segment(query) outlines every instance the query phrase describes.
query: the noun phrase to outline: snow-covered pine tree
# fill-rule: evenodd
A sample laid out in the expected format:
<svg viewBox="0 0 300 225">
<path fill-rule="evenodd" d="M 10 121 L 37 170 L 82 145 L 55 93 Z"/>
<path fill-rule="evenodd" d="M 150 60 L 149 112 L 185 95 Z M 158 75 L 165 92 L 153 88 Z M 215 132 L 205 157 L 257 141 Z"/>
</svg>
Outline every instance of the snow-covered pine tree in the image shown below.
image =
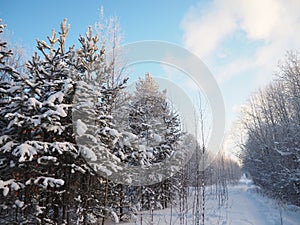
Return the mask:
<svg viewBox="0 0 300 225">
<path fill-rule="evenodd" d="M 162 161 L 170 156 L 174 150 L 171 145 L 180 135 L 180 126 L 178 117 L 175 113 L 171 111 L 170 106 L 166 99 L 166 91 L 160 91 L 159 86 L 149 73 L 147 73 L 144 78 L 139 80 L 136 85 L 136 90 L 131 101 L 131 109 L 129 117 L 129 125 L 132 132 L 139 137 L 139 154 L 132 154 L 137 157 L 134 160 L 137 165 L 149 165 L 153 163 Z"/>
<path fill-rule="evenodd" d="M 59 39 L 57 39 L 54 30 L 49 38 L 49 44 L 43 41 L 37 41 L 37 47 L 40 54 L 35 53 L 28 65 L 29 74 L 16 74 L 12 79 L 21 88 L 19 94 L 12 93 L 11 101 L 3 109 L 8 126 L 2 130 L 2 134 L 7 136 L 1 146 L 1 154 L 5 153 L 8 159 L 3 170 L 10 180 L 19 182 L 19 188 L 9 192 L 10 197 L 18 198 L 19 216 L 9 218 L 21 222 L 44 223 L 59 223 L 68 218 L 70 204 L 70 190 L 68 190 L 72 175 L 69 171 L 78 169 L 79 165 L 75 166 L 78 154 L 74 140 L 72 125 L 71 110 L 72 93 L 74 92 L 74 82 L 70 77 L 70 66 L 69 62 L 72 50 L 65 52 L 65 40 L 69 28 L 64 20 L 61 26 L 61 31 Z M 12 170 L 8 175 L 7 170 Z"/>
<path fill-rule="evenodd" d="M 148 72 L 143 79 L 139 80 L 136 85 L 136 90 L 131 101 L 131 110 L 129 116 L 129 123 L 132 133 L 138 136 L 139 144 L 138 152 L 132 152 L 131 154 L 132 160 L 134 165 L 149 165 L 167 160 L 178 150 L 181 134 L 181 126 L 178 114 L 177 115 L 166 98 L 166 91 L 160 91 L 158 83 L 154 79 Z M 175 188 L 174 182 L 176 182 L 176 178 L 169 178 L 159 183 L 141 188 L 141 198 L 142 207 L 149 209 L 167 207 L 167 204 L 172 200 L 172 196 L 175 194 L 173 188 Z M 158 176 L 165 176 L 165 174 L 158 174 Z"/>
<path fill-rule="evenodd" d="M 117 109 L 124 108 L 118 104 L 125 104 L 119 100 L 128 98 L 120 92 L 125 86 L 127 78 L 122 79 L 118 76 L 115 76 L 116 66 L 106 54 L 105 45 L 98 48 L 99 42 L 98 35 L 94 35 L 90 27 L 85 37 L 80 37 L 81 48 L 77 52 L 81 67 L 85 68 L 76 86 L 75 103 L 73 110 L 73 117 L 77 138 L 77 142 L 81 153 L 95 171 L 100 173 L 101 177 L 100 179 L 102 184 L 100 192 L 101 192 L 100 201 L 96 206 L 101 207 L 102 213 L 99 217 L 103 218 L 102 224 L 109 214 L 122 216 L 123 212 L 123 206 L 128 204 L 128 197 L 126 194 L 125 187 L 112 181 L 110 176 L 117 173 L 119 162 L 126 162 L 125 156 L 129 149 L 133 148 L 134 143 L 134 135 L 124 129 L 120 116 L 123 116 L 115 113 L 119 110 Z"/>
<path fill-rule="evenodd" d="M 7 58 L 9 58 L 13 56 L 12 52 L 9 48 L 8 50 L 7 42 L 3 39 L 3 35 L 2 34 L 6 25 L 2 24 L 2 20 L 0 18 L 0 71 L 0 106 L 1 108 L 5 105 L 10 101 L 10 93 L 9 88 L 10 90 L 11 86 L 15 86 L 10 81 L 12 72 L 13 74 L 17 73 L 18 72 L 14 69 L 16 68 L 10 67 L 7 63 Z M 0 118 L 0 124 L 1 130 L 8 124 L 5 124 L 5 120 L 2 115 Z M 0 113 L 4 113 L 1 109 Z"/>
<path fill-rule="evenodd" d="M 1 76 L 0 85 L 0 94 L 1 98 L 0 103 L 0 161 L 0 191 L 1 189 L 0 200 L 1 204 L 0 205 L 1 216 L 0 222 L 9 221 L 5 223 L 10 223 L 11 216 L 15 216 L 15 220 L 17 221 L 21 220 L 20 209 L 24 204 L 23 200 L 23 196 L 18 196 L 11 194 L 11 191 L 17 191 L 24 187 L 24 183 L 18 181 L 18 179 L 13 179 L 11 178 L 19 172 L 10 168 L 14 167 L 14 162 L 10 159 L 12 159 L 11 153 L 6 151 L 5 144 L 10 143 L 9 145 L 14 145 L 14 142 L 11 142 L 12 137 L 7 133 L 9 122 L 5 117 L 8 109 L 6 107 L 13 103 L 14 97 L 17 96 L 20 98 L 23 89 L 21 85 L 19 85 L 19 72 L 13 67 L 7 64 L 8 58 L 12 56 L 12 51 L 7 48 L 7 43 L 1 39 L 0 42 L 0 73 L 6 76 Z M 0 22 L 0 32 L 1 34 L 6 26 Z"/>
<path fill-rule="evenodd" d="M 11 67 L 4 67 L 12 76 L 11 82 L 16 86 L 9 89 L 1 89 L 8 97 L 1 107 L 1 113 L 5 126 L 1 126 L 1 143 L 0 147 L 1 161 L 1 176 L 2 182 L 0 187 L 4 190 L 3 207 L 9 209 L 7 214 L 8 224 L 13 221 L 39 223 L 74 223 L 80 213 L 76 214 L 76 206 L 81 204 L 80 195 L 84 195 L 87 200 L 95 193 L 84 191 L 96 184 L 100 185 L 97 178 L 78 150 L 73 131 L 72 114 L 72 104 L 75 88 L 75 83 L 86 69 L 83 64 L 78 58 L 73 48 L 65 51 L 65 42 L 69 27 L 68 27 L 65 20 L 61 25 L 61 31 L 58 39 L 53 31 L 48 43 L 39 40 L 37 47 L 40 54 L 35 53 L 28 65 L 29 74 L 18 73 Z M 85 222 L 93 215 L 86 209 L 83 217 Z M 85 201 L 84 207 L 88 208 Z M 13 212 L 11 208 L 17 208 Z M 6 84 L 1 81 L 1 85 Z"/>
<path fill-rule="evenodd" d="M 97 46 L 99 40 L 97 35 L 94 36 L 90 27 L 85 36 L 80 36 L 79 40 L 81 45 L 77 52 L 77 58 L 79 62 L 79 67 L 82 68 L 76 87 L 76 93 L 74 97 L 73 115 L 73 119 L 75 126 L 75 133 L 80 153 L 84 158 L 92 167 L 95 172 L 102 172 L 102 177 L 98 178 L 103 185 L 99 186 L 92 184 L 87 176 L 83 177 L 81 183 L 84 183 L 77 197 L 78 201 L 77 211 L 79 215 L 78 222 L 83 223 L 87 223 L 87 215 L 92 218 L 103 217 L 103 222 L 106 217 L 109 206 L 108 201 L 108 195 L 111 189 L 110 184 L 104 173 L 110 170 L 105 167 L 99 167 L 99 157 L 108 163 L 108 158 L 110 154 L 109 149 L 109 145 L 114 138 L 110 133 L 102 132 L 100 128 L 109 127 L 111 118 L 105 114 L 104 108 L 101 105 L 101 101 L 104 96 L 103 90 L 105 87 L 105 82 L 108 76 L 104 59 L 104 48 L 100 52 Z M 91 198 L 88 193 L 92 194 L 97 198 Z M 110 165 L 113 167 L 113 163 Z"/>
</svg>

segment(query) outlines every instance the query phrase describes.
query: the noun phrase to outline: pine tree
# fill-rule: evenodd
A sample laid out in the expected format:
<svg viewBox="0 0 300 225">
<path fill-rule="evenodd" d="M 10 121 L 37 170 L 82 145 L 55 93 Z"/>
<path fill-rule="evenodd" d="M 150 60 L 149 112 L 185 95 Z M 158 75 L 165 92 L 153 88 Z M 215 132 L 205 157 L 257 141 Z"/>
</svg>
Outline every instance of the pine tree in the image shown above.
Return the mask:
<svg viewBox="0 0 300 225">
<path fill-rule="evenodd" d="M 131 152 L 132 160 L 134 165 L 142 165 L 150 166 L 155 163 L 159 163 L 169 159 L 174 155 L 178 148 L 180 140 L 181 132 L 180 121 L 178 116 L 171 107 L 166 98 L 166 91 L 160 91 L 159 86 L 150 74 L 146 74 L 145 79 L 140 79 L 136 85 L 136 90 L 130 104 L 131 104 L 131 110 L 129 116 L 129 124 L 132 133 L 138 137 L 139 145 L 138 152 Z M 169 202 L 171 202 L 174 191 L 176 179 L 174 178 L 169 178 L 161 182 L 147 187 L 141 187 L 141 205 L 146 209 L 165 208 Z M 167 176 L 168 172 L 163 169 L 157 173 L 164 173 L 156 175 L 163 177 Z M 170 168 L 164 168 L 167 170 Z"/>
<path fill-rule="evenodd" d="M 65 50 L 65 41 L 69 29 L 65 20 L 61 25 L 60 37 L 56 39 L 56 33 L 53 31 L 48 43 L 38 40 L 37 45 L 40 54 L 35 53 L 28 65 L 28 74 L 19 73 L 10 68 L 12 79 L 16 86 L 6 91 L 7 99 L 1 110 L 6 126 L 1 126 L 1 178 L 4 179 L 1 184 L 5 190 L 5 197 L 2 202 L 9 209 L 14 207 L 18 209 L 16 216 L 7 215 L 13 221 L 39 223 L 69 223 L 83 219 L 84 225 L 94 214 L 93 209 L 100 205 L 99 198 L 92 202 L 88 200 L 96 194 L 89 188 L 95 184 L 98 190 L 100 185 L 94 171 L 87 162 L 82 151 L 78 148 L 73 130 L 72 111 L 75 88 L 79 81 L 87 79 L 86 73 L 88 69 L 84 62 L 89 60 L 88 55 L 82 56 L 72 48 Z"/>
<path fill-rule="evenodd" d="M 10 194 L 21 198 L 19 206 L 22 205 L 20 215 L 23 219 L 19 218 L 18 220 L 30 221 L 34 223 L 52 223 L 62 221 L 63 217 L 67 217 L 67 206 L 63 211 L 63 216 L 59 215 L 60 207 L 70 203 L 67 201 L 63 202 L 71 192 L 67 189 L 70 182 L 70 174 L 68 174 L 78 155 L 78 151 L 75 146 L 72 126 L 71 109 L 72 93 L 74 90 L 74 82 L 70 77 L 70 73 L 69 59 L 72 49 L 66 53 L 64 45 L 68 29 L 65 20 L 61 27 L 61 31 L 59 39 L 57 39 L 54 30 L 48 44 L 43 41 L 37 41 L 37 47 L 41 54 L 35 53 L 28 65 L 29 74 L 17 74 L 13 78 L 14 82 L 18 83 L 20 88 L 20 94 L 16 94 L 12 93 L 11 102 L 3 108 L 8 124 L 7 128 L 2 130 L 4 135 L 8 136 L 1 148 L 2 152 L 8 155 L 11 170 L 10 177 L 13 180 L 17 180 L 23 185 L 16 192 L 11 191 Z M 7 172 L 7 165 L 4 171 Z M 56 43 L 59 47 L 55 48 Z"/>
<path fill-rule="evenodd" d="M 18 96 L 20 98 L 23 89 L 21 85 L 19 85 L 19 79 L 17 79 L 20 74 L 15 68 L 11 66 L 6 63 L 8 58 L 12 56 L 12 51 L 7 48 L 7 44 L 4 40 L 0 40 L 0 74 L 6 74 L 6 76 L 1 76 L 0 85 L 1 106 L 0 111 L 1 118 L 0 121 L 0 188 L 1 192 L 0 199 L 1 204 L 0 207 L 3 212 L 3 220 L 9 220 L 13 216 L 15 216 L 17 221 L 19 220 L 19 213 L 20 209 L 24 204 L 22 196 L 16 196 L 10 193 L 13 191 L 17 191 L 24 187 L 24 183 L 18 181 L 18 179 L 12 179 L 12 176 L 18 175 L 18 171 L 13 171 L 11 168 L 15 166 L 12 159 L 13 157 L 11 153 L 7 151 L 5 146 L 9 147 L 15 145 L 15 143 L 11 141 L 12 137 L 7 133 L 9 122 L 6 117 L 7 110 L 7 106 L 13 103 L 14 99 L 14 96 Z M 2 33 L 5 27 L 5 24 L 0 24 L 0 33 Z"/>
<path fill-rule="evenodd" d="M 133 149 L 137 149 L 135 142 L 136 137 L 129 130 L 125 128 L 125 122 L 121 117 L 126 104 L 121 99 L 126 101 L 128 99 L 123 90 L 128 78 L 121 79 L 120 76 L 115 76 L 116 69 L 115 64 L 109 60 L 106 54 L 105 46 L 99 46 L 97 33 L 95 36 L 90 27 L 85 37 L 80 37 L 81 48 L 78 51 L 78 59 L 84 69 L 77 84 L 74 98 L 73 117 L 77 138 L 78 147 L 82 156 L 86 159 L 93 170 L 101 175 L 102 186 L 99 190 L 102 194 L 98 206 L 102 207 L 102 224 L 108 215 L 114 215 L 123 216 L 123 207 L 128 207 L 129 203 L 129 198 L 127 194 L 128 187 L 117 183 L 115 181 L 122 178 L 121 182 L 127 179 L 126 175 L 119 177 L 118 172 L 120 163 L 128 163 L 128 155 Z"/>
<path fill-rule="evenodd" d="M 171 156 L 173 150 L 171 145 L 178 139 L 180 132 L 180 127 L 178 115 L 171 111 L 170 107 L 166 100 L 166 91 L 161 92 L 158 85 L 152 77 L 148 74 L 146 74 L 145 79 L 140 79 L 136 86 L 136 91 L 134 96 L 132 97 L 131 108 L 129 119 L 129 125 L 133 134 L 137 135 L 139 137 L 140 151 L 139 157 L 135 161 L 139 164 L 145 165 L 161 161 Z"/>
</svg>

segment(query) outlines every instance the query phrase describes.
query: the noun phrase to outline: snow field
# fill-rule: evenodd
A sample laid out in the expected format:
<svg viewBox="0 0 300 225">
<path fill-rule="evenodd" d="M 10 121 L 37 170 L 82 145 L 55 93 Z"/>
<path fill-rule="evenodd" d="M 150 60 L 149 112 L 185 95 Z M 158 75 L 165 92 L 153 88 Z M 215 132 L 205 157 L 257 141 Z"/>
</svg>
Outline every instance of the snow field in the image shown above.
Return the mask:
<svg viewBox="0 0 300 225">
<path fill-rule="evenodd" d="M 207 187 L 207 199 L 205 216 L 206 216 L 205 220 L 207 225 L 287 225 L 300 225 L 300 208 L 295 206 L 283 205 L 278 204 L 276 201 L 265 196 L 259 192 L 259 188 L 253 185 L 252 181 L 243 176 L 237 185 L 231 186 L 228 187 L 228 201 L 223 206 L 219 207 L 218 202 L 213 195 L 210 194 L 210 187 Z M 120 222 L 119 224 L 126 225 L 179 225 L 183 224 L 180 217 L 181 215 L 177 205 L 172 208 L 154 211 L 153 214 L 149 211 L 140 212 L 135 221 L 124 223 Z M 184 216 L 187 220 L 184 224 L 191 225 L 195 224 L 193 213 L 193 199 L 194 193 L 191 191 L 188 201 L 189 206 L 187 212 Z M 116 223 L 107 221 L 105 225 L 111 225 Z"/>
</svg>

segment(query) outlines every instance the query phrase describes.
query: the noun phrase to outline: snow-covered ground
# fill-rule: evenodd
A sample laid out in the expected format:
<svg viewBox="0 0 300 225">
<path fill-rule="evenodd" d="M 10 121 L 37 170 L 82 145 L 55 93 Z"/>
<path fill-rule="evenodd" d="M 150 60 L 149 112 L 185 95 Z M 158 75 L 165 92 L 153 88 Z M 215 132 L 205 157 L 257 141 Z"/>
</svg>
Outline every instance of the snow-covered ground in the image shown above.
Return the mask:
<svg viewBox="0 0 300 225">
<path fill-rule="evenodd" d="M 219 219 L 220 223 L 216 223 L 216 220 L 211 219 L 207 220 L 212 222 L 207 224 L 238 225 L 282 225 L 300 225 L 300 209 L 294 206 L 279 206 L 277 202 L 257 192 L 257 187 L 255 187 L 251 181 L 247 179 L 243 176 L 240 181 L 238 185 L 229 187 L 228 191 L 229 197 L 228 201 L 225 206 L 218 211 L 216 211 L 216 215 L 219 215 Z"/>
<path fill-rule="evenodd" d="M 229 199 L 223 206 L 219 207 L 216 199 L 212 195 L 206 204 L 206 224 L 211 225 L 258 225 L 300 225 L 300 208 L 293 206 L 280 206 L 273 200 L 257 192 L 257 189 L 250 180 L 249 181 L 244 175 L 239 182 L 239 184 L 228 188 L 228 193 Z M 180 215 L 177 208 L 167 209 L 153 212 L 153 223 L 150 212 L 143 212 L 142 219 L 139 217 L 135 222 L 127 223 L 120 223 L 124 225 L 180 225 Z M 187 221 L 186 225 L 192 225 L 193 223 L 192 203 L 193 195 L 190 196 L 190 209 L 186 215 Z M 115 223 L 107 223 L 111 225 Z"/>
</svg>

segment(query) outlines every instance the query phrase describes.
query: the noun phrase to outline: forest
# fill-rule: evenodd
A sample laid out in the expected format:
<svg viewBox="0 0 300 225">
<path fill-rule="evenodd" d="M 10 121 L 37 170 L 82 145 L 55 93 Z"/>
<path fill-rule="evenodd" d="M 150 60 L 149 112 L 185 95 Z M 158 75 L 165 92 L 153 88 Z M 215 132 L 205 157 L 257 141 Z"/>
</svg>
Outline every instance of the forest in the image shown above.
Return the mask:
<svg viewBox="0 0 300 225">
<path fill-rule="evenodd" d="M 186 131 L 180 114 L 167 96 L 168 89 L 162 89 L 151 73 L 140 74 L 132 92 L 127 88 L 133 78 L 131 72 L 126 69 L 126 61 L 119 56 L 117 51 L 121 44 L 119 25 L 112 17 L 100 22 L 87 28 L 86 34 L 79 35 L 77 43 L 68 43 L 68 33 L 71 28 L 66 19 L 61 23 L 59 31 L 52 30 L 44 40 L 37 40 L 35 52 L 28 58 L 22 48 L 13 44 L 6 35 L 6 25 L 0 21 L 0 224 L 107 224 L 132 222 L 136 224 L 159 224 L 153 216 L 160 210 L 169 210 L 179 218 L 176 224 L 185 225 L 203 225 L 208 223 L 211 212 L 229 204 L 229 194 L 235 191 L 234 187 L 241 184 L 250 189 L 253 181 L 255 191 L 274 199 L 280 204 L 300 206 L 300 65 L 299 52 L 288 51 L 284 60 L 280 63 L 274 80 L 251 95 L 241 110 L 238 121 L 238 160 L 228 157 L 222 150 L 215 155 L 207 150 L 205 127 L 209 127 L 204 118 L 205 110 L 198 106 L 199 121 L 194 121 L 198 126 L 194 134 Z M 173 224 L 171 219 L 163 224 Z M 216 203 L 212 208 L 210 201 Z M 143 219 L 147 213 L 151 216 Z"/>
<path fill-rule="evenodd" d="M 0 224 L 104 224 L 108 221 L 128 221 L 133 219 L 141 212 L 167 208 L 177 204 L 183 212 L 187 209 L 187 198 L 191 187 L 195 188 L 194 197 L 195 225 L 205 218 L 206 186 L 216 185 L 210 190 L 221 206 L 227 199 L 227 184 L 237 182 L 241 175 L 239 164 L 221 154 L 214 156 L 205 151 L 205 143 L 199 143 L 193 134 L 186 133 L 181 126 L 180 117 L 166 97 L 167 90 L 160 90 L 159 85 L 149 73 L 139 79 L 132 94 L 126 91 L 126 85 L 130 76 L 123 74 L 123 68 L 119 66 L 117 56 L 108 54 L 110 46 L 117 46 L 117 30 L 113 20 L 93 31 L 90 26 L 85 35 L 79 37 L 79 47 L 66 47 L 66 40 L 70 26 L 64 19 L 58 33 L 53 30 L 47 41 L 37 40 L 36 51 L 29 61 L 22 58 L 22 51 L 10 46 L 2 35 L 0 45 L 0 94 L 1 98 L 0 105 Z M 174 158 L 181 167 L 174 170 L 171 167 L 152 172 L 156 179 L 139 185 L 121 168 L 128 167 L 150 168 Z M 205 169 L 200 163 L 211 157 L 217 158 Z M 186 164 L 181 163 L 185 151 L 193 152 Z M 5 25 L 1 23 L 1 34 L 5 29 Z M 182 224 L 186 223 L 183 213 L 181 218 Z"/>
</svg>

